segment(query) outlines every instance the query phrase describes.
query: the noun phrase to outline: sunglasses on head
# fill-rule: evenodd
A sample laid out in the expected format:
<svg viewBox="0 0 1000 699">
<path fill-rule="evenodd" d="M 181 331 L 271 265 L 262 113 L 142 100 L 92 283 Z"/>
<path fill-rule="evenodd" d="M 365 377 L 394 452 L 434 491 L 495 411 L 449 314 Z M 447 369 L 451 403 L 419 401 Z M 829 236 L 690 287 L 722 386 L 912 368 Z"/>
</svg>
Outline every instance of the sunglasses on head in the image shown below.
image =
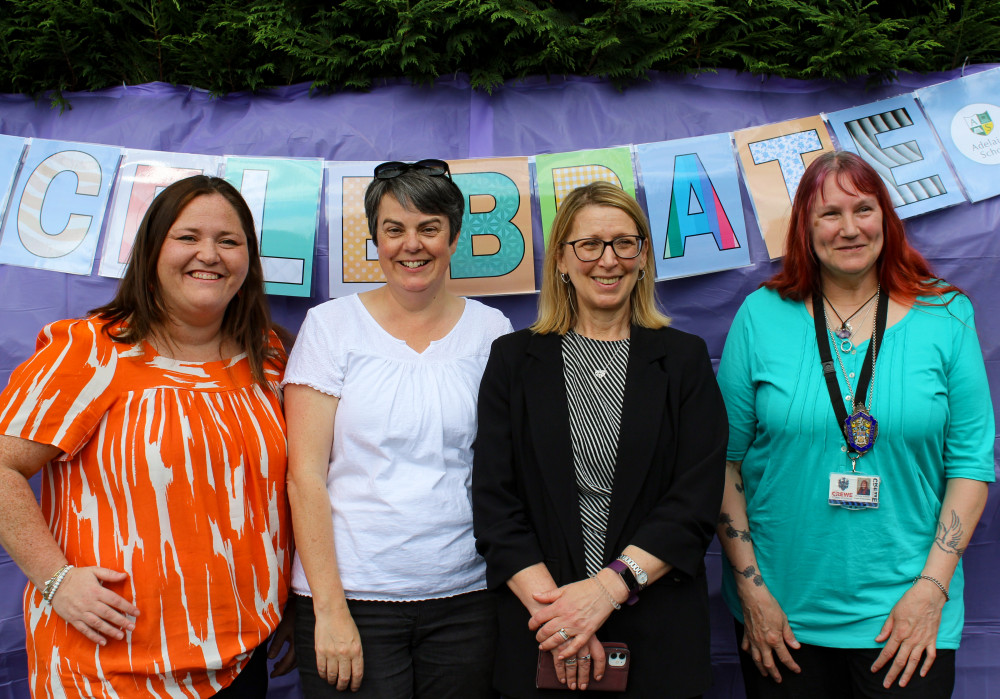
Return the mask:
<svg viewBox="0 0 1000 699">
<path fill-rule="evenodd" d="M 386 180 L 395 178 L 411 170 L 433 177 L 446 175 L 450 178 L 450 170 L 448 165 L 445 161 L 437 159 L 424 159 L 413 163 L 408 163 L 396 161 L 385 162 L 375 167 L 373 176 L 377 179 Z"/>
</svg>

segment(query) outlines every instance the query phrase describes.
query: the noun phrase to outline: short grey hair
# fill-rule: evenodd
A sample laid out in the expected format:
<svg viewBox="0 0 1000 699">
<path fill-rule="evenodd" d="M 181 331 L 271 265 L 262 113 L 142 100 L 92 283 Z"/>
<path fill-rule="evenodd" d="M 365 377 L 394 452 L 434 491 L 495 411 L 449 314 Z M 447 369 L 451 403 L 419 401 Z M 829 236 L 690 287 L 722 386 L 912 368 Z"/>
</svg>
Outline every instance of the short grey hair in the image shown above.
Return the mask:
<svg viewBox="0 0 1000 699">
<path fill-rule="evenodd" d="M 416 170 L 410 170 L 390 179 L 373 179 L 366 191 L 364 200 L 365 212 L 372 241 L 377 245 L 377 235 L 378 215 L 381 202 L 386 195 L 392 195 L 403 207 L 426 214 L 447 216 L 449 223 L 449 243 L 453 243 L 460 231 L 465 208 L 465 198 L 458 186 L 447 175 L 431 176 Z"/>
</svg>

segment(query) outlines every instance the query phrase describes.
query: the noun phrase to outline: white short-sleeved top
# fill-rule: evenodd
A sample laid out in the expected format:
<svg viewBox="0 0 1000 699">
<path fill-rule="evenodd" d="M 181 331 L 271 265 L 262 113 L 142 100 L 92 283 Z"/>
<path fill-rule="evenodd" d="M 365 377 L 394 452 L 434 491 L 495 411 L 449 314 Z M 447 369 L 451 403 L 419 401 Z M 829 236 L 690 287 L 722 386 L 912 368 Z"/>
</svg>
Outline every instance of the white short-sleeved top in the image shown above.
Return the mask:
<svg viewBox="0 0 1000 699">
<path fill-rule="evenodd" d="M 420 354 L 390 334 L 375 321 L 356 294 L 327 302 L 310 310 L 295 343 L 285 373 L 284 384 L 302 384 L 339 398 L 327 484 L 331 503 L 338 565 L 346 596 L 351 599 L 401 601 L 440 598 L 485 589 L 485 564 L 474 548 L 470 492 L 473 441 L 476 433 L 476 403 L 481 377 L 494 339 L 513 330 L 504 314 L 469 298 L 458 322 L 448 334 Z M 293 563 L 292 586 L 297 594 L 312 595 L 297 552 Z"/>
</svg>

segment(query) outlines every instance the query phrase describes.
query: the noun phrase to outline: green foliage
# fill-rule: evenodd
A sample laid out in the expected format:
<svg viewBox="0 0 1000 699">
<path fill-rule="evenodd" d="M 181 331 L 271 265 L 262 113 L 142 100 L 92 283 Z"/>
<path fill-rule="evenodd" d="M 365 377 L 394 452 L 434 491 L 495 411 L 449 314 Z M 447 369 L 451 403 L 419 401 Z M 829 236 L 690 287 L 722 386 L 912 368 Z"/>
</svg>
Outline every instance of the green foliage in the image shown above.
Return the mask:
<svg viewBox="0 0 1000 699">
<path fill-rule="evenodd" d="M 623 88 L 654 70 L 689 73 L 727 68 L 781 77 L 888 80 L 900 71 L 928 72 L 961 66 L 964 62 L 1000 62 L 1000 0 L 884 2 L 857 0 L 342 0 L 336 3 L 283 0 L 0 0 L 0 92 L 48 93 L 61 105 L 63 92 L 156 81 L 193 85 L 218 94 L 307 81 L 320 90 L 367 89 L 380 79 L 402 77 L 420 85 L 457 72 L 468 74 L 474 87 L 489 91 L 507 80 L 534 75 L 601 75 Z"/>
</svg>

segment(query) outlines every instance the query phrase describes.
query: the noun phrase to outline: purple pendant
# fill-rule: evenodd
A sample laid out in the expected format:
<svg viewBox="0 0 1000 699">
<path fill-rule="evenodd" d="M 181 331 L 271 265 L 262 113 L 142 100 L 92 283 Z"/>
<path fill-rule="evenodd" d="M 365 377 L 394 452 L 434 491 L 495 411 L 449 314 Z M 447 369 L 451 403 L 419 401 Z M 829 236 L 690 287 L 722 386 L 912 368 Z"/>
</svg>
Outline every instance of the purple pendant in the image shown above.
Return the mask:
<svg viewBox="0 0 1000 699">
<path fill-rule="evenodd" d="M 851 336 L 852 330 L 851 326 L 845 322 L 841 327 L 834 332 L 836 336 L 841 339 L 847 339 Z"/>
<path fill-rule="evenodd" d="M 878 433 L 878 425 L 877 421 L 862 404 L 855 404 L 853 413 L 845 419 L 845 432 L 849 448 L 860 455 L 871 449 Z"/>
</svg>

